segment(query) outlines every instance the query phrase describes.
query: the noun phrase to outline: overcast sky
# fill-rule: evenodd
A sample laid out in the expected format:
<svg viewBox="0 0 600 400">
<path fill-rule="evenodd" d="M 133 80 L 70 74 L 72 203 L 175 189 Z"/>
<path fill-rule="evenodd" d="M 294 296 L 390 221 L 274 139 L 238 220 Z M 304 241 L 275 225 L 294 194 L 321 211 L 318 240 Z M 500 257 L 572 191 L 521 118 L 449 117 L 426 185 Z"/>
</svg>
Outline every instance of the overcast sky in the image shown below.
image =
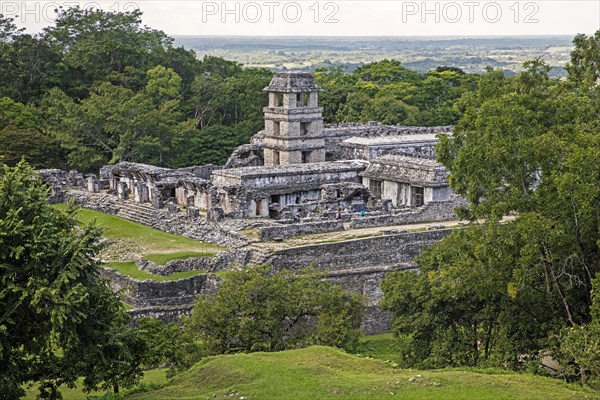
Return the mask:
<svg viewBox="0 0 600 400">
<path fill-rule="evenodd" d="M 302 0 L 291 1 L 283 0 L 246 1 L 224 0 L 207 1 L 199 0 L 102 0 L 68 1 L 0 0 L 0 12 L 6 16 L 17 16 L 17 23 L 32 33 L 52 23 L 55 8 L 59 5 L 68 6 L 75 3 L 83 7 L 100 7 L 106 10 L 130 10 L 139 7 L 144 13 L 143 22 L 150 27 L 163 30 L 170 35 L 251 35 L 301 36 L 308 35 L 337 36 L 448 36 L 545 35 L 573 35 L 577 33 L 591 34 L 600 28 L 600 0 L 490 1 L 419 1 L 379 0 L 363 1 L 346 0 L 328 1 Z"/>
</svg>

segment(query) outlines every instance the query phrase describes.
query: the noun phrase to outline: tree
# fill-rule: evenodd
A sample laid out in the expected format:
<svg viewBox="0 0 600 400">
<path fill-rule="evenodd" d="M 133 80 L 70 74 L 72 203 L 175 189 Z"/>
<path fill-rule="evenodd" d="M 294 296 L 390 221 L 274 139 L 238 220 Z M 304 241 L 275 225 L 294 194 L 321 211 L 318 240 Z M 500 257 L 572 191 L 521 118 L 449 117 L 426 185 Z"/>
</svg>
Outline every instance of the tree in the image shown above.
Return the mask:
<svg viewBox="0 0 600 400">
<path fill-rule="evenodd" d="M 18 103 L 7 97 L 2 97 L 0 101 L 0 141 L 3 145 L 0 149 L 0 162 L 14 167 L 23 158 L 35 168 L 60 167 L 64 162 L 64 152 L 60 146 L 60 142 L 50 135 L 43 133 L 39 119 L 25 105 Z"/>
<path fill-rule="evenodd" d="M 591 88 L 598 85 L 600 78 L 600 29 L 592 36 L 587 36 L 583 34 L 579 34 L 574 38 L 573 43 L 575 47 L 571 54 L 571 61 L 567 64 L 566 69 L 569 74 L 569 79 L 584 88 Z"/>
<path fill-rule="evenodd" d="M 593 282 L 591 313 L 592 319 L 588 324 L 580 325 L 564 328 L 559 335 L 558 349 L 556 353 L 557 359 L 561 367 L 561 372 L 566 379 L 578 378 L 581 384 L 585 385 L 589 383 L 597 387 L 600 381 L 600 275 L 597 275 Z"/>
<path fill-rule="evenodd" d="M 64 165 L 64 153 L 58 141 L 33 129 L 20 129 L 13 126 L 8 126 L 0 130 L 0 141 L 3 145 L 0 148 L 0 162 L 10 166 L 15 166 L 23 159 L 27 161 L 33 168 L 58 168 Z"/>
<path fill-rule="evenodd" d="M 319 95 L 319 99 L 320 105 L 324 108 L 323 115 L 324 121 L 327 123 L 341 122 L 337 116 L 340 109 L 347 100 L 349 95 L 352 91 L 356 90 L 355 85 L 357 79 L 354 74 L 348 74 L 343 72 L 343 67 L 320 68 L 315 71 L 315 79 L 317 83 L 323 90 Z"/>
<path fill-rule="evenodd" d="M 71 96 L 80 99 L 85 97 L 95 81 L 108 81 L 114 74 L 121 73 L 129 66 L 146 71 L 156 65 L 167 49 L 172 47 L 172 40 L 164 32 L 141 26 L 141 10 L 129 12 L 111 12 L 95 9 L 82 9 L 77 6 L 66 9 L 60 9 L 56 18 L 55 25 L 44 29 L 43 36 L 48 43 L 59 48 L 63 55 L 62 59 L 67 71 L 61 75 L 62 80 L 61 89 Z"/>
<path fill-rule="evenodd" d="M 189 319 L 185 323 L 187 329 L 199 336 L 200 341 L 209 354 L 256 351 L 275 351 L 289 349 L 314 344 L 330 345 L 345 348 L 351 348 L 356 344 L 360 334 L 358 327 L 363 306 L 362 301 L 355 295 L 346 293 L 342 289 L 323 280 L 323 276 L 310 268 L 295 272 L 285 269 L 276 273 L 270 266 L 255 266 L 225 273 L 218 293 L 213 296 L 204 296 L 198 300 Z"/>
<path fill-rule="evenodd" d="M 46 41 L 39 37 L 23 34 L 14 34 L 11 41 L 3 43 L 0 39 L 0 68 L 3 72 L 0 78 L 0 96 L 4 95 L 24 103 L 38 103 L 44 92 L 51 87 L 60 83 L 60 73 L 64 71 L 60 52 Z"/>
<path fill-rule="evenodd" d="M 19 129 L 23 129 L 38 128 L 40 124 L 38 120 L 35 116 L 26 106 L 7 97 L 0 97 L 0 129 L 3 129 L 9 126 L 13 126 Z"/>
<path fill-rule="evenodd" d="M 138 92 L 106 82 L 95 86 L 88 97 L 77 104 L 63 92 L 57 89 L 51 90 L 42 103 L 42 115 L 47 127 L 68 151 L 68 158 L 72 167 L 86 171 L 105 164 L 125 161 L 144 162 L 157 165 L 172 165 L 175 155 L 171 152 L 181 138 L 187 137 L 194 128 L 194 121 L 190 119 L 186 120 L 182 111 L 181 80 L 173 70 L 159 66 L 148 71 L 147 85 Z"/>
<path fill-rule="evenodd" d="M 418 109 L 408 105 L 402 101 L 388 96 L 378 96 L 369 101 L 366 108 L 364 109 L 360 121 L 377 121 L 386 124 L 397 125 L 395 124 L 411 125 L 415 125 L 418 113 Z"/>
<path fill-rule="evenodd" d="M 518 357 L 524 353 L 534 357 L 547 343 L 547 337 L 563 321 L 561 305 L 555 302 L 551 291 L 532 290 L 540 284 L 538 271 L 528 271 L 519 252 L 526 240 L 513 225 L 490 222 L 483 224 L 475 224 L 453 233 L 446 239 L 425 250 L 418 262 L 420 272 L 402 271 L 387 275 L 382 284 L 384 295 L 382 306 L 394 314 L 393 332 L 401 341 L 403 367 L 436 368 L 450 366 L 467 366 L 490 365 L 519 367 Z"/>
<path fill-rule="evenodd" d="M 175 375 L 179 371 L 189 368 L 207 354 L 205 354 L 200 344 L 197 342 L 196 337 L 190 330 L 184 329 L 182 325 L 178 323 L 164 323 L 160 320 L 153 318 L 145 317 L 136 321 L 137 332 L 142 335 L 147 348 L 144 354 L 143 364 L 144 368 L 157 368 L 167 366 L 171 367 L 167 373 L 167 377 Z"/>
<path fill-rule="evenodd" d="M 399 61 L 395 60 L 384 60 L 368 64 L 357 69 L 355 73 L 359 78 L 360 81 L 371 82 L 381 86 L 389 83 L 401 81 L 416 84 L 422 77 L 416 72 L 403 67 Z"/>
<path fill-rule="evenodd" d="M 450 365 L 476 365 L 487 360 L 496 360 L 497 365 L 515 365 L 519 353 L 534 356 L 553 346 L 553 339 L 566 327 L 573 328 L 573 342 L 582 343 L 589 337 L 577 327 L 590 321 L 592 278 L 599 272 L 600 210 L 600 132 L 598 88 L 588 88 L 548 78 L 548 65 L 538 59 L 525 63 L 525 71 L 508 79 L 499 71 L 490 71 L 481 79 L 477 92 L 465 94 L 458 104 L 463 115 L 452 136 L 443 136 L 437 149 L 439 160 L 451 171 L 450 184 L 456 192 L 469 200 L 469 207 L 460 214 L 473 220 L 484 219 L 485 223 L 451 235 L 425 252 L 419 263 L 422 273 L 412 281 L 402 274 L 392 275 L 384 285 L 385 303 L 394 314 L 396 333 L 405 340 L 406 354 L 413 356 L 407 363 L 441 366 Z M 503 222 L 500 218 L 513 213 L 513 222 Z M 464 346 L 471 343 L 471 352 Z"/>
<path fill-rule="evenodd" d="M 100 232 L 93 226 L 79 226 L 74 216 L 73 207 L 66 212 L 57 211 L 48 204 L 48 189 L 24 162 L 13 168 L 4 166 L 0 171 L 0 384 L 0 398 L 13 399 L 24 396 L 23 384 L 39 380 L 42 398 L 61 398 L 57 388 L 61 384 L 73 385 L 81 374 L 86 378 L 86 385 L 93 386 L 109 381 L 114 382 L 120 381 L 119 371 L 106 368 L 101 376 L 85 370 L 109 365 L 121 356 L 114 348 L 130 348 L 130 342 L 123 337 L 126 314 L 121 301 L 111 290 L 107 282 L 100 277 L 100 263 L 98 259 Z M 135 360 L 127 366 L 130 371 L 136 371 Z M 127 376 L 129 384 L 140 373 Z"/>
</svg>

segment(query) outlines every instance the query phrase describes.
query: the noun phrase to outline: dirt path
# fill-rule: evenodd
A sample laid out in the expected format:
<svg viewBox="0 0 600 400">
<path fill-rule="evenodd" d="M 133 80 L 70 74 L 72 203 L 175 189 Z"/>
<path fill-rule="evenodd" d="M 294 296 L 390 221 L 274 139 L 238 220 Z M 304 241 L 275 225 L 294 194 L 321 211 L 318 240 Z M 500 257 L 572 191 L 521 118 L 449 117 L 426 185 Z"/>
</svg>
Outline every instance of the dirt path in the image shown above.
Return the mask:
<svg viewBox="0 0 600 400">
<path fill-rule="evenodd" d="M 424 223 L 405 225 L 384 226 L 378 227 L 355 229 L 351 229 L 348 224 L 344 224 L 345 231 L 310 234 L 288 238 L 281 242 L 273 241 L 255 243 L 252 245 L 260 247 L 267 248 L 271 250 L 279 250 L 287 248 L 304 246 L 322 243 L 342 241 L 383 235 L 385 231 L 395 230 L 400 231 L 416 231 L 425 230 L 432 227 L 459 227 L 461 222 L 457 220 L 450 221 L 429 223 Z"/>
<path fill-rule="evenodd" d="M 345 231 L 310 234 L 289 238 L 279 242 L 275 241 L 261 242 L 254 243 L 253 246 L 264 248 L 271 250 L 279 250 L 294 247 L 304 246 L 322 243 L 342 241 L 383 235 L 385 231 L 420 231 L 435 228 L 457 228 L 468 223 L 465 221 L 454 220 L 448 221 L 400 225 L 355 229 L 350 228 L 349 223 L 344 223 Z M 506 222 L 514 219 L 514 217 L 510 216 L 502 219 Z"/>
</svg>

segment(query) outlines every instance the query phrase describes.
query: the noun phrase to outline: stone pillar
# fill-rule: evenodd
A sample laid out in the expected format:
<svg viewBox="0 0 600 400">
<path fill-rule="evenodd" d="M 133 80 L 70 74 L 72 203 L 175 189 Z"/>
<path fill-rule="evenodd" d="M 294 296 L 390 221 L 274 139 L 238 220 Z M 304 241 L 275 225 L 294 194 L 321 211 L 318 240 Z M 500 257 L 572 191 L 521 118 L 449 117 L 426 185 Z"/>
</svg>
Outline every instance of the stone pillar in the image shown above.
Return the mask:
<svg viewBox="0 0 600 400">
<path fill-rule="evenodd" d="M 98 180 L 94 174 L 90 174 L 86 179 L 86 182 L 87 190 L 92 193 L 97 193 L 99 190 L 99 185 Z"/>
<path fill-rule="evenodd" d="M 120 200 L 127 200 L 128 198 L 129 193 L 129 189 L 126 182 L 118 182 L 117 185 L 117 195 Z"/>
<path fill-rule="evenodd" d="M 164 199 L 163 199 L 161 191 L 157 188 L 153 188 L 151 189 L 152 195 L 152 204 L 154 208 L 163 208 L 164 206 Z"/>
<path fill-rule="evenodd" d="M 137 186 L 138 200 L 140 203 L 144 203 L 149 201 L 149 192 L 147 184 L 144 182 L 137 182 Z"/>
<path fill-rule="evenodd" d="M 84 186 L 84 181 L 83 174 L 80 173 L 76 170 L 70 170 L 68 174 L 67 178 L 69 185 L 69 186 L 83 188 Z"/>
</svg>

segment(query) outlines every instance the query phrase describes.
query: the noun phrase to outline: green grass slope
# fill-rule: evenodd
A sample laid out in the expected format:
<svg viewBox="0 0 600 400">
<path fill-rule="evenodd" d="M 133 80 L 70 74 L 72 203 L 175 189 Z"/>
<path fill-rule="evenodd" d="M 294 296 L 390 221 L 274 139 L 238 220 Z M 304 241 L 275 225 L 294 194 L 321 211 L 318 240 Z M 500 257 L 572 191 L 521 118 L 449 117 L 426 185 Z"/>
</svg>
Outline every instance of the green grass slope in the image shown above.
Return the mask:
<svg viewBox="0 0 600 400">
<path fill-rule="evenodd" d="M 215 398 L 278 399 L 312 400 L 319 399 L 451 399 L 455 400 L 500 399 L 546 400 L 551 399 L 599 399 L 598 395 L 592 391 L 554 379 L 524 374 L 504 373 L 481 373 L 460 370 L 416 371 L 394 369 L 384 361 L 354 356 L 332 348 L 316 346 L 311 348 L 273 353 L 257 353 L 220 356 L 208 358 L 196 365 L 192 369 L 177 376 L 162 389 L 135 395 L 127 398 L 152 400 L 165 399 L 211 399 Z"/>
<path fill-rule="evenodd" d="M 134 240 L 144 253 L 144 255 L 149 255 L 155 259 L 159 263 L 163 263 L 174 258 L 169 258 L 164 254 L 176 254 L 180 258 L 192 256 L 196 253 L 201 253 L 201 255 L 208 255 L 224 248 L 202 242 L 182 236 L 168 233 L 152 228 L 112 215 L 88 209 L 80 208 L 77 214 L 77 218 L 84 223 L 95 221 L 97 226 L 103 228 L 104 236 L 112 240 Z M 68 206 L 64 204 L 58 204 L 54 206 L 60 210 L 65 210 Z"/>
<path fill-rule="evenodd" d="M 110 240 L 109 245 L 102 251 L 101 258 L 106 261 L 108 266 L 124 274 L 137 279 L 150 279 L 162 281 L 180 279 L 205 273 L 202 271 L 190 271 L 164 276 L 156 275 L 137 269 L 134 260 L 141 258 L 154 262 L 159 265 L 163 265 L 172 260 L 194 257 L 210 257 L 224 248 L 178 235 L 168 233 L 112 215 L 88 209 L 80 208 L 77 213 L 77 218 L 84 223 L 94 222 L 103 229 L 103 235 Z M 67 208 L 66 203 L 53 206 L 61 211 Z"/>
</svg>

